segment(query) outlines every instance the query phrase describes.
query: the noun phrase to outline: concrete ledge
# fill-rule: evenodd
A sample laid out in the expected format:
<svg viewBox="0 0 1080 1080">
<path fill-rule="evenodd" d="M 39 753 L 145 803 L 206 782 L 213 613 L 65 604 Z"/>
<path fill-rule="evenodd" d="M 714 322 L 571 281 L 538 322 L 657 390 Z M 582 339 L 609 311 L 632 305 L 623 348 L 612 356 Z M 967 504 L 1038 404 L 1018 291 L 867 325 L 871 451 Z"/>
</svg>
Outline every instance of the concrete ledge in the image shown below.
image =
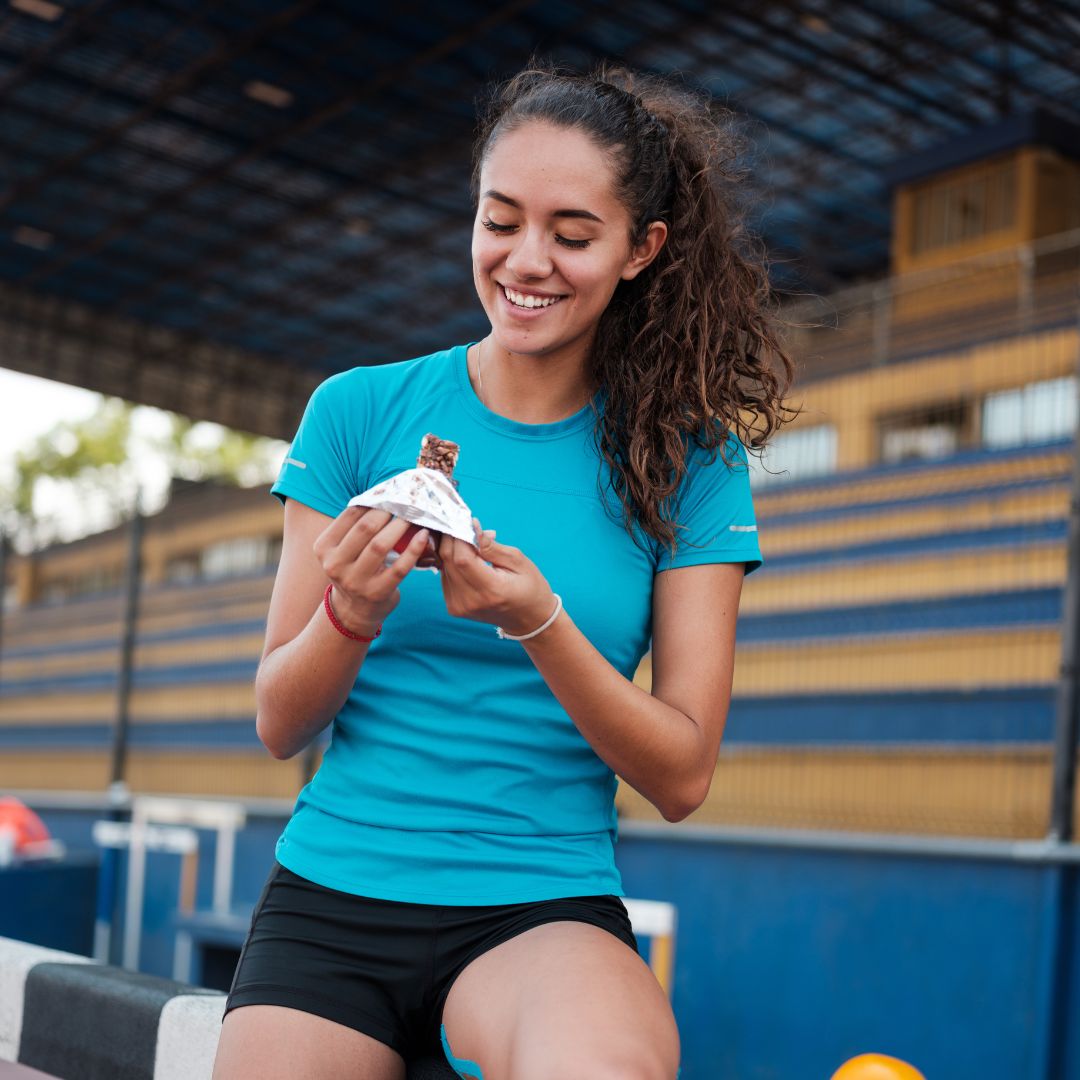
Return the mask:
<svg viewBox="0 0 1080 1080">
<path fill-rule="evenodd" d="M 86 958 L 0 937 L 0 1058 L 67 1080 L 196 1080 L 210 1077 L 226 996 L 171 980 L 94 963 Z"/>
<path fill-rule="evenodd" d="M 83 957 L 0 937 L 0 1080 L 42 1080 L 43 1076 L 71 1080 L 210 1080 L 227 996 L 218 992 L 97 963 Z M 408 1080 L 457 1080 L 457 1075 L 444 1060 L 433 1057 L 408 1064 Z"/>
</svg>

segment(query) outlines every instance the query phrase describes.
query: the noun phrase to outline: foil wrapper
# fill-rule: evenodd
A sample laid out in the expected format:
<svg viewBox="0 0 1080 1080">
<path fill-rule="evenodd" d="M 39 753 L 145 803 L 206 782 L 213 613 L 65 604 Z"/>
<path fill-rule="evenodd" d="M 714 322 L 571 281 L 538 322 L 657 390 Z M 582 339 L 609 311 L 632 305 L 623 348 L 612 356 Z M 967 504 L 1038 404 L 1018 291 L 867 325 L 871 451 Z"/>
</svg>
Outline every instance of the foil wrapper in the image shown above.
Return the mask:
<svg viewBox="0 0 1080 1080">
<path fill-rule="evenodd" d="M 429 468 L 419 467 L 404 471 L 377 484 L 351 499 L 348 506 L 362 506 L 386 511 L 413 524 L 452 536 L 476 546 L 476 539 L 472 523 L 472 513 L 459 494 L 452 480 L 443 473 Z M 388 565 L 398 557 L 396 552 L 391 552 L 387 558 Z"/>
</svg>

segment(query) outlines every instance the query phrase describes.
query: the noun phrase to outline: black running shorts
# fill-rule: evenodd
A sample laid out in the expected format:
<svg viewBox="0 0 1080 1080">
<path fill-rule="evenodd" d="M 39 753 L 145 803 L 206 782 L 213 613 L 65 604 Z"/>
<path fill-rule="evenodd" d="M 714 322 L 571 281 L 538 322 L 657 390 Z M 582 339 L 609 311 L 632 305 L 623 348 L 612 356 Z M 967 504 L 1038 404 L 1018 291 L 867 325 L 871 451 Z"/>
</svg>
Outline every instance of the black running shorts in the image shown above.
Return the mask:
<svg viewBox="0 0 1080 1080">
<path fill-rule="evenodd" d="M 565 920 L 588 923 L 611 932 L 633 950 L 637 948 L 624 904 L 613 895 L 571 897 L 527 903 L 477 906 L 431 905 L 371 899 L 317 885 L 276 864 L 258 901 L 226 1005 L 226 1011 L 252 1004 L 284 1006 L 327 1018 L 375 1038 L 408 1059 L 440 1051 L 442 1006 L 456 977 L 472 960 L 508 939 L 541 924 Z"/>
</svg>

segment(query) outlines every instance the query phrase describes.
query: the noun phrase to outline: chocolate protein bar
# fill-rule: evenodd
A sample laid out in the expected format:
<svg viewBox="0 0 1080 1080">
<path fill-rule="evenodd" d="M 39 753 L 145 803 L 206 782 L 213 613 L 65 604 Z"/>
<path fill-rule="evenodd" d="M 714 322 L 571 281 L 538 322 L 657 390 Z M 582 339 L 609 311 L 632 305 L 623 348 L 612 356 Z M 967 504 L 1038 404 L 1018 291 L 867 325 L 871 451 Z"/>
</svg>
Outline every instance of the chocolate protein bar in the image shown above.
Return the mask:
<svg viewBox="0 0 1080 1080">
<path fill-rule="evenodd" d="M 451 441 L 442 439 L 430 433 L 423 436 L 420 453 L 417 460 L 417 468 L 429 468 L 442 473 L 453 480 L 453 472 L 457 462 L 460 451 L 459 445 Z"/>
</svg>

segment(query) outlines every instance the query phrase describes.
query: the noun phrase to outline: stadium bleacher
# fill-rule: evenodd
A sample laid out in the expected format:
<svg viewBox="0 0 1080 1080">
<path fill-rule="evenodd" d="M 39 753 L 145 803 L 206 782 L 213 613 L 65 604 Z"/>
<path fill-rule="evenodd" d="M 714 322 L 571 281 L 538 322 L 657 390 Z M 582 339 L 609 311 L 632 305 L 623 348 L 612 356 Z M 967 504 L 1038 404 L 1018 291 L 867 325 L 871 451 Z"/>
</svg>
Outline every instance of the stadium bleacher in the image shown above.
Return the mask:
<svg viewBox="0 0 1080 1080">
<path fill-rule="evenodd" d="M 1045 829 L 1070 488 L 1071 446 L 1059 440 L 1042 445 L 962 452 L 946 460 L 904 462 L 765 486 L 755 497 L 767 566 L 748 580 L 741 605 L 733 702 L 712 793 L 691 822 L 1030 837 Z M 298 762 L 274 762 L 255 738 L 252 681 L 261 647 L 273 572 L 261 571 L 227 578 L 146 585 L 140 597 L 130 712 L 128 783 L 135 792 L 291 798 L 303 781 Z M 108 778 L 116 703 L 122 593 L 27 605 L 6 616 L 0 688 L 0 785 L 17 789 L 101 790 Z M 624 785 L 618 799 L 624 816 L 656 819 L 656 810 Z M 636 675 L 639 685 L 649 687 L 649 658 Z M 115 556 L 122 559 L 123 537 L 116 535 Z"/>
</svg>

